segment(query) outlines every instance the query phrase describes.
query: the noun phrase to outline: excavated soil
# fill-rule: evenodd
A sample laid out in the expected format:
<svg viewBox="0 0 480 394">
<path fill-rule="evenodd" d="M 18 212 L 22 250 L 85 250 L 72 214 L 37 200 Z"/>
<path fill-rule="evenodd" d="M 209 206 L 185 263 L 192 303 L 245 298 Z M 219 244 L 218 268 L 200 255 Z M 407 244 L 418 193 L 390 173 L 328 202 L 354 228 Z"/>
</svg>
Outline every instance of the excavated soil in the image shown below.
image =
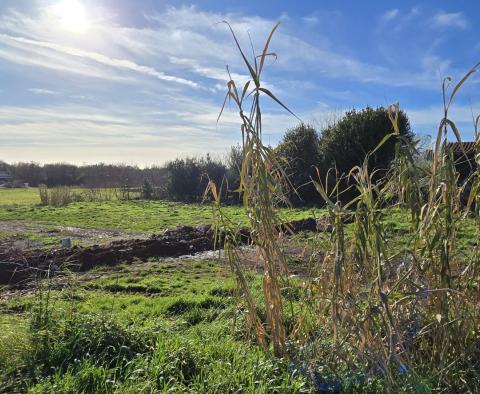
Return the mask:
<svg viewBox="0 0 480 394">
<path fill-rule="evenodd" d="M 215 245 L 215 237 L 211 225 L 200 225 L 196 227 L 180 226 L 173 230 L 168 230 L 160 235 L 153 235 L 147 239 L 126 239 L 116 240 L 104 245 L 96 245 L 85 247 L 77 247 L 53 250 L 25 249 L 8 249 L 0 252 L 0 284 L 18 284 L 30 278 L 47 275 L 52 276 L 57 272 L 67 269 L 77 272 L 84 272 L 100 265 L 112 266 L 124 262 L 129 262 L 135 259 L 146 260 L 153 257 L 177 257 L 196 254 L 213 250 L 220 245 Z M 304 231 L 331 231 L 332 227 L 326 218 L 317 219 L 307 218 L 282 225 L 282 230 L 286 233 L 298 233 Z M 250 231 L 245 228 L 240 231 L 239 244 L 248 244 L 250 240 Z"/>
</svg>

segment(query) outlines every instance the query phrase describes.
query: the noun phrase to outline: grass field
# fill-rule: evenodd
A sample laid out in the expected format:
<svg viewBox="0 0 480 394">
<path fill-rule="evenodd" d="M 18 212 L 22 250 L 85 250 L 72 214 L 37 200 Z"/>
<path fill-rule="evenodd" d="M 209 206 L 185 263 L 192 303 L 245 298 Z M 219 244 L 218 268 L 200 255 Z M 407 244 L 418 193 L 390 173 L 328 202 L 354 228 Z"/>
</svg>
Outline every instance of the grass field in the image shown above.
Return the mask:
<svg viewBox="0 0 480 394">
<path fill-rule="evenodd" d="M 261 393 L 278 392 L 300 392 L 305 383 L 292 366 L 277 360 L 259 350 L 251 341 L 242 319 L 234 319 L 238 312 L 233 295 L 234 286 L 227 267 L 211 261 L 174 260 L 121 266 L 108 270 L 99 270 L 79 277 L 62 280 L 70 285 L 56 290 L 43 289 L 42 297 L 36 292 L 1 301 L 0 336 L 0 392 L 60 393 L 99 392 L 143 393 L 160 392 L 222 393 L 231 392 Z M 255 290 L 262 292 L 259 280 Z"/>
<path fill-rule="evenodd" d="M 210 204 L 187 204 L 159 201 L 134 200 L 126 201 L 86 202 L 72 203 L 65 207 L 40 206 L 37 189 L 0 189 L 0 221 L 23 221 L 39 223 L 46 225 L 76 226 L 77 227 L 121 230 L 126 232 L 147 233 L 154 233 L 180 225 L 195 225 L 212 222 L 213 213 Z M 284 209 L 281 214 L 285 220 L 294 220 L 310 216 L 314 213 L 310 210 L 302 209 Z M 244 225 L 246 224 L 246 218 L 240 206 L 225 207 L 226 214 L 235 221 Z"/>
<path fill-rule="evenodd" d="M 319 373 L 323 367 L 319 359 L 318 371 L 310 370 L 308 347 L 303 347 L 306 353 L 287 361 L 273 357 L 271 348 L 266 352 L 260 350 L 244 317 L 247 306 L 241 301 L 228 264 L 223 261 L 166 258 L 145 262 L 135 261 L 108 268 L 99 268 L 84 274 L 64 274 L 51 280 L 39 281 L 27 291 L 0 290 L 0 392 L 63 393 L 295 393 L 334 389 L 340 380 Z M 23 190 L 0 190 L 0 221 L 3 225 L 4 246 L 16 239 L 34 240 L 47 247 L 57 245 L 60 238 L 75 233 L 67 227 L 76 226 L 87 229 L 104 242 L 110 239 L 104 229 L 119 231 L 121 237 L 161 231 L 179 225 L 212 222 L 212 210 L 209 205 L 187 204 L 143 200 L 75 203 L 58 208 L 40 206 L 35 198 L 36 189 Z M 382 220 L 390 246 L 399 256 L 411 248 L 408 215 L 400 209 L 382 210 Z M 293 272 L 300 272 L 282 292 L 288 305 L 286 315 L 310 318 L 300 300 L 305 289 L 303 274 L 306 266 L 300 255 L 289 260 Z M 340 371 L 342 385 L 352 392 L 387 392 L 382 380 L 356 378 L 349 373 Z M 458 242 L 462 260 L 470 260 L 476 243 L 473 220 L 466 219 L 459 230 Z M 265 321 L 261 275 L 247 269 L 245 273 L 257 304 L 259 316 Z M 405 375 L 405 393 L 430 392 L 429 377 L 415 372 Z M 303 247 L 314 242 L 321 254 L 327 249 L 329 234 L 312 235 L 303 233 L 288 241 Z M 286 209 L 281 212 L 286 221 L 323 213 L 319 211 Z M 241 207 L 226 207 L 228 215 L 240 223 L 246 223 Z M 347 243 L 353 239 L 353 225 L 346 225 Z M 290 331 L 294 329 L 287 317 L 286 325 Z M 322 259 L 313 255 L 313 265 Z M 325 346 L 332 346 L 326 338 Z"/>
<path fill-rule="evenodd" d="M 40 204 L 40 199 L 38 191 L 36 188 L 0 188 L 0 206 L 25 205 L 31 205 Z"/>
<path fill-rule="evenodd" d="M 163 201 L 135 200 L 117 200 L 98 202 L 75 202 L 63 207 L 41 206 L 37 188 L 28 189 L 0 189 L 0 244 L 20 243 L 22 247 L 57 247 L 62 238 L 69 237 L 74 245 L 83 245 L 108 242 L 115 239 L 162 232 L 180 225 L 195 225 L 212 223 L 213 219 L 212 205 L 207 204 L 188 204 Z M 298 209 L 282 209 L 282 215 L 285 221 L 295 220 L 322 213 L 318 210 Z M 243 226 L 247 223 L 243 208 L 238 206 L 225 207 L 225 211 L 233 221 Z"/>
</svg>

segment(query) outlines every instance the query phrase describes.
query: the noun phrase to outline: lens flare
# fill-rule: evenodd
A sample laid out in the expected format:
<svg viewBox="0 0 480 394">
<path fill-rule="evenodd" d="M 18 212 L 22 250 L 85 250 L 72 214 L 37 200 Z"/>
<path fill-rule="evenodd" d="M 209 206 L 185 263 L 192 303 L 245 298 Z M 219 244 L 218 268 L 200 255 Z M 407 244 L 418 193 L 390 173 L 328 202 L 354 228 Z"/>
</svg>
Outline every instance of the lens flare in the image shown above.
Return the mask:
<svg viewBox="0 0 480 394">
<path fill-rule="evenodd" d="M 83 4 L 77 0 L 63 0 L 54 6 L 54 12 L 60 26 L 64 29 L 68 31 L 80 33 L 84 32 L 88 29 L 89 25 L 87 15 L 85 8 Z"/>
</svg>

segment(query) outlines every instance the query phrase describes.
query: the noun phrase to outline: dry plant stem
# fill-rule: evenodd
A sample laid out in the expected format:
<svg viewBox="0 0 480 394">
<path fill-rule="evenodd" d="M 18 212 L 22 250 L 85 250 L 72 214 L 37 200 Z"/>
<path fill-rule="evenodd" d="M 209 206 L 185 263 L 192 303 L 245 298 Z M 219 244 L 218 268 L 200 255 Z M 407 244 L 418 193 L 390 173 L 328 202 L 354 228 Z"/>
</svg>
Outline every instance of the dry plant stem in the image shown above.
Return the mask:
<svg viewBox="0 0 480 394">
<path fill-rule="evenodd" d="M 428 204 L 423 209 L 424 215 L 420 232 L 420 237 L 426 241 L 427 251 L 432 268 L 440 280 L 440 287 L 452 288 L 451 269 L 453 257 L 455 253 L 456 221 L 459 215 L 460 197 L 461 190 L 457 188 L 458 179 L 452 152 L 448 152 L 447 135 L 449 128 L 461 145 L 460 133 L 453 121 L 449 119 L 449 110 L 455 96 L 461 87 L 480 65 L 479 62 L 467 73 L 453 89 L 449 97 L 447 99 L 447 88 L 452 79 L 448 77 L 444 79 L 442 86 L 444 114 L 438 128 L 433 156 L 432 171 Z M 443 294 L 439 301 L 440 313 L 448 319 L 449 313 L 448 293 Z"/>
<path fill-rule="evenodd" d="M 290 113 L 292 112 L 268 90 L 261 86 L 261 75 L 267 56 L 277 56 L 268 52 L 269 45 L 278 24 L 272 30 L 266 41 L 261 56 L 253 56 L 253 65 L 247 59 L 230 25 L 227 23 L 233 38 L 252 79 L 245 84 L 240 95 L 232 77 L 227 84 L 228 90 L 219 118 L 222 114 L 223 109 L 227 100 L 235 102 L 241 121 L 241 129 L 243 145 L 243 159 L 241 171 L 239 192 L 243 194 L 243 203 L 249 222 L 253 244 L 257 247 L 258 253 L 264 264 L 263 289 L 267 319 L 268 330 L 273 346 L 275 355 L 280 356 L 285 355 L 285 343 L 286 339 L 280 283 L 280 276 L 287 274 L 286 260 L 279 245 L 279 220 L 276 209 L 276 201 L 282 198 L 282 185 L 288 182 L 286 175 L 271 149 L 263 144 L 262 137 L 262 116 L 260 102 L 261 95 L 268 96 Z M 251 102 L 248 113 L 245 108 L 245 102 L 248 98 Z M 260 344 L 264 342 L 262 338 L 258 338 Z"/>
<path fill-rule="evenodd" d="M 259 93 L 255 92 L 251 112 L 255 114 L 254 122 L 244 120 L 243 128 L 244 132 L 244 160 L 241 177 L 241 187 L 244 197 L 244 205 L 246 209 L 252 231 L 253 243 L 257 246 L 259 255 L 263 261 L 265 269 L 263 283 L 267 320 L 275 354 L 280 356 L 284 354 L 285 336 L 281 295 L 278 280 L 278 273 L 277 261 L 281 261 L 281 257 L 278 253 L 279 249 L 276 244 L 278 237 L 276 213 L 274 209 L 273 194 L 272 190 L 276 188 L 275 170 L 271 152 L 263 144 L 261 138 L 261 118 L 259 102 Z"/>
<path fill-rule="evenodd" d="M 205 194 L 211 192 L 214 199 L 214 210 L 216 242 L 223 241 L 223 248 L 228 259 L 231 269 L 235 276 L 242 295 L 246 303 L 247 308 L 246 312 L 247 322 L 250 328 L 255 334 L 258 343 L 263 349 L 267 348 L 266 336 L 267 336 L 265 329 L 261 322 L 256 310 L 256 304 L 249 287 L 241 266 L 239 256 L 237 250 L 237 234 L 234 229 L 234 226 L 230 219 L 223 213 L 221 206 L 221 194 L 217 190 L 215 183 L 210 180 L 209 181 Z"/>
<path fill-rule="evenodd" d="M 327 206 L 333 228 L 332 236 L 322 250 L 326 252 L 318 270 L 312 269 L 314 277 L 307 280 L 306 295 L 301 302 L 310 303 L 312 312 L 306 320 L 297 322 L 304 327 L 307 336 L 316 330 L 331 327 L 332 340 L 330 346 L 318 341 L 313 348 L 321 362 L 335 373 L 345 366 L 352 370 L 360 368 L 367 376 L 383 376 L 389 390 L 394 391 L 400 387 L 406 372 L 415 375 L 417 369 L 435 377 L 437 391 L 468 387 L 465 378 L 460 384 L 450 369 L 469 362 L 474 366 L 459 367 L 463 376 L 478 376 L 476 353 L 469 348 L 478 341 L 478 303 L 480 299 L 478 292 L 478 249 L 475 263 L 461 270 L 457 247 L 458 227 L 464 211 L 459 198 L 465 185 L 459 186 L 454 158 L 448 147 L 447 131 L 451 130 L 460 143 L 460 134 L 455 124 L 448 116 L 455 95 L 480 64 L 478 64 L 461 79 L 447 98 L 447 78 L 443 85 L 444 111 L 435 142 L 431 172 L 425 170 L 419 175 L 415 144 L 401 138 L 398 124 L 399 106 L 388 110 L 393 130 L 368 154 L 362 165 L 356 166 L 347 175 L 358 195 L 342 207 L 339 203 L 339 180 L 330 194 L 320 182 L 312 181 Z M 232 30 L 233 37 L 252 78 L 239 93 L 234 81 L 230 79 L 225 100 L 234 101 L 240 116 L 243 141 L 243 158 L 240 189 L 252 232 L 252 239 L 265 268 L 263 286 L 268 326 L 263 326 L 253 309 L 254 301 L 236 256 L 234 241 L 228 254 L 248 306 L 250 323 L 261 346 L 266 346 L 265 336 L 270 336 L 276 356 L 285 354 L 285 333 L 280 285 L 282 277 L 287 272 L 285 259 L 278 242 L 280 236 L 275 204 L 280 195 L 284 174 L 271 149 L 263 145 L 260 99 L 263 94 L 279 101 L 260 85 L 260 76 L 273 32 L 268 38 L 258 67 L 256 56 L 253 65 L 248 62 Z M 394 252 L 383 215 L 385 204 L 392 202 L 392 198 L 409 209 L 411 220 L 409 246 L 402 254 Z M 391 138 L 398 138 L 396 167 L 385 179 L 369 169 L 369 159 Z M 480 137 L 476 131 L 476 170 L 468 205 L 475 204 L 475 218 L 480 236 Z M 352 248 L 346 246 L 343 216 L 354 213 Z M 244 101 L 247 97 L 252 102 L 247 112 Z M 428 176 L 428 193 L 422 189 L 425 180 Z M 476 130 L 480 119 L 476 117 Z"/>
<path fill-rule="evenodd" d="M 472 186 L 467 204 L 467 212 L 469 212 L 472 206 L 472 202 L 474 205 L 473 210 L 476 223 L 477 240 L 480 240 L 480 132 L 479 128 L 480 124 L 480 114 L 474 120 L 475 149 L 475 172 L 472 177 Z M 480 242 L 477 242 L 476 245 L 474 266 L 473 267 L 473 277 L 477 277 L 480 266 Z"/>
</svg>

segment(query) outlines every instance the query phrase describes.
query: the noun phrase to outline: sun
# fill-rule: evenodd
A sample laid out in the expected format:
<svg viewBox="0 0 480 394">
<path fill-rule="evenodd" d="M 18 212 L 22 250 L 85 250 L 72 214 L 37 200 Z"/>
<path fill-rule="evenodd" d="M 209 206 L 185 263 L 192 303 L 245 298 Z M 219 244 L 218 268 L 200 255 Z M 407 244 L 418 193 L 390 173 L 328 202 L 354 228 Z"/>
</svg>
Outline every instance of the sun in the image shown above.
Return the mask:
<svg viewBox="0 0 480 394">
<path fill-rule="evenodd" d="M 68 31 L 80 33 L 84 32 L 89 28 L 89 23 L 84 5 L 80 1 L 76 0 L 63 0 L 54 6 L 53 10 L 56 18 L 61 28 Z"/>
</svg>

